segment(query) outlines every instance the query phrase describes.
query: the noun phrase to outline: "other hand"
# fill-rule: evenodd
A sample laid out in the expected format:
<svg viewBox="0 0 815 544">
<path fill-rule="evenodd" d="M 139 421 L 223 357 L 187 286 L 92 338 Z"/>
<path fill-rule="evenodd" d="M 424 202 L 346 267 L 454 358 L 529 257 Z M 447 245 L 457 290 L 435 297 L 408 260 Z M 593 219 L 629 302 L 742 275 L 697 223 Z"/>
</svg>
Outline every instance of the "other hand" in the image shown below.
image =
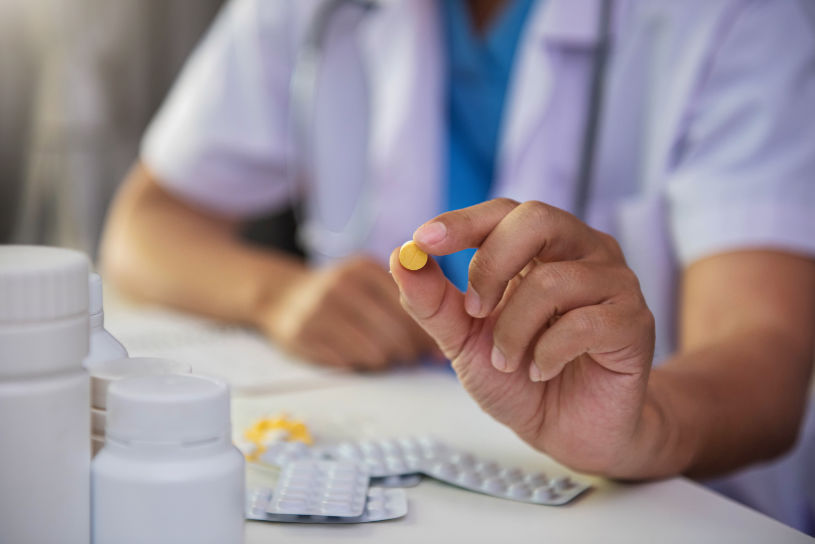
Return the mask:
<svg viewBox="0 0 815 544">
<path fill-rule="evenodd" d="M 298 355 L 327 365 L 368 370 L 381 369 L 396 361 L 413 361 L 434 347 L 431 339 L 400 307 L 398 291 L 386 270 L 374 260 L 364 257 L 353 257 L 326 268 L 305 270 L 302 276 L 291 285 L 283 296 L 267 305 L 262 311 L 259 320 L 261 328 L 284 348 Z"/>
</svg>

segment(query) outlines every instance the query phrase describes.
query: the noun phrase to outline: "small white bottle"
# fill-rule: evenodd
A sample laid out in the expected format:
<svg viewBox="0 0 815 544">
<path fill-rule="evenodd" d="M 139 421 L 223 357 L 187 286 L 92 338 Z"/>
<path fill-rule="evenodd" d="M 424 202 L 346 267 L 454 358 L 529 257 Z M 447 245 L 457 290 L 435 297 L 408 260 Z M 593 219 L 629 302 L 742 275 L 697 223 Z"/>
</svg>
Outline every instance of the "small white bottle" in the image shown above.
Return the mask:
<svg viewBox="0 0 815 544">
<path fill-rule="evenodd" d="M 88 355 L 83 362 L 83 367 L 90 369 L 96 364 L 128 357 L 128 352 L 120 342 L 104 328 L 103 289 L 101 277 L 95 273 L 91 273 L 88 278 L 89 292 L 90 336 L 90 349 Z"/>
<path fill-rule="evenodd" d="M 82 253 L 65 249 L 29 246 L 0 246 L 0 543 L 55 543 L 88 544 L 90 537 L 90 464 L 89 379 L 81 363 L 88 351 L 88 260 Z"/>
<path fill-rule="evenodd" d="M 160 358 L 124 358 L 108 361 L 98 361 L 89 367 L 91 388 L 91 441 L 92 457 L 103 447 L 105 439 L 106 411 L 107 392 L 111 383 L 129 377 L 157 374 L 189 374 L 193 371 L 189 364 Z"/>
<path fill-rule="evenodd" d="M 125 378 L 112 384 L 108 389 L 106 443 L 92 463 L 92 500 L 93 540 L 95 544 L 185 544 L 238 544 L 243 542 L 244 526 L 244 460 L 240 452 L 232 445 L 228 387 L 220 381 L 200 376 L 167 374 Z"/>
</svg>

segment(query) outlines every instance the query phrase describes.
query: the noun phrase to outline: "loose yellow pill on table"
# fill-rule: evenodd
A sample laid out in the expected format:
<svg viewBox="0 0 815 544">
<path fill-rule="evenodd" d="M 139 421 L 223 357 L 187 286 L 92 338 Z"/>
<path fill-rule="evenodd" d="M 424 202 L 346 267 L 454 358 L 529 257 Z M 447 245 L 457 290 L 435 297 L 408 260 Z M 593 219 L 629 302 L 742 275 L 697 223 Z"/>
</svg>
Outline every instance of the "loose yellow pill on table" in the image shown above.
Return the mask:
<svg viewBox="0 0 815 544">
<path fill-rule="evenodd" d="M 427 262 L 428 258 L 427 254 L 420 249 L 414 241 L 411 240 L 404 243 L 401 247 L 399 253 L 399 261 L 404 268 L 414 271 L 418 270 L 424 267 Z"/>
</svg>

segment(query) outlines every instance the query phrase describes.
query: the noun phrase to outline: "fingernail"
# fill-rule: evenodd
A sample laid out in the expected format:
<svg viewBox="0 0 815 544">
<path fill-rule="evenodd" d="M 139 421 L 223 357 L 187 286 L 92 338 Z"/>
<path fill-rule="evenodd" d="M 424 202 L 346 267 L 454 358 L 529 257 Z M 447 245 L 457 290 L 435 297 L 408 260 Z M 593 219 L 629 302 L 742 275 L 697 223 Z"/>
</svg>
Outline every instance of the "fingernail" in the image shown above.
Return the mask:
<svg viewBox="0 0 815 544">
<path fill-rule="evenodd" d="M 481 309 L 482 308 L 480 296 L 478 294 L 470 284 L 465 295 L 465 309 L 470 316 L 475 317 L 480 317 Z"/>
<path fill-rule="evenodd" d="M 413 239 L 420 244 L 429 246 L 437 243 L 443 240 L 447 234 L 447 228 L 442 222 L 433 222 L 420 227 L 414 232 Z"/>
<path fill-rule="evenodd" d="M 538 382 L 542 381 L 541 371 L 534 362 L 530 364 L 529 374 L 530 380 L 534 382 Z"/>
<path fill-rule="evenodd" d="M 500 371 L 505 372 L 507 369 L 507 362 L 505 357 L 501 351 L 499 350 L 497 346 L 493 346 L 491 354 L 491 362 L 494 368 Z"/>
</svg>

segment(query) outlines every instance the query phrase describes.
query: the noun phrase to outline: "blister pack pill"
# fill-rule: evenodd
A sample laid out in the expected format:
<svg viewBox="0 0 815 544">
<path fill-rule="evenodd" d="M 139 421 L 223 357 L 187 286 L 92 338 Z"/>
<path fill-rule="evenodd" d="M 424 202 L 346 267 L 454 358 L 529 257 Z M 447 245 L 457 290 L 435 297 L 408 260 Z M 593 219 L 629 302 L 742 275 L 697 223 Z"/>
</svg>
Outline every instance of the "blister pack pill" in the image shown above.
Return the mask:
<svg viewBox="0 0 815 544">
<path fill-rule="evenodd" d="M 357 441 L 344 441 L 335 446 L 323 449 L 321 454 L 334 459 L 342 459 L 364 463 L 368 469 L 371 477 L 381 478 L 422 472 L 423 464 L 426 459 L 440 453 L 448 448 L 439 442 L 425 437 L 419 438 L 408 437 L 397 439 L 392 438 L 376 439 L 368 439 Z"/>
<path fill-rule="evenodd" d="M 269 514 L 351 517 L 358 517 L 362 515 L 365 507 L 369 483 L 369 475 L 364 466 L 356 462 L 315 460 L 304 459 L 290 462 L 283 468 L 266 509 Z"/>
<path fill-rule="evenodd" d="M 293 461 L 317 457 L 310 447 L 301 442 L 276 442 L 268 445 L 265 450 L 258 458 L 260 462 L 270 465 L 280 467 L 286 466 Z"/>
<path fill-rule="evenodd" d="M 269 505 L 273 499 L 273 491 L 268 488 L 258 488 L 250 491 L 247 498 L 246 519 L 258 521 L 294 523 L 311 523 L 334 524 L 364 523 L 382 521 L 400 518 L 406 516 L 408 508 L 406 493 L 401 489 L 387 489 L 380 487 L 370 487 L 367 493 L 364 511 L 359 517 L 350 517 L 274 514 L 268 512 Z"/>
<path fill-rule="evenodd" d="M 364 440 L 357 442 L 344 442 L 323 450 L 323 454 L 332 458 L 363 463 L 368 469 L 371 477 L 383 478 L 409 474 L 420 473 L 462 488 L 489 495 L 518 501 L 549 505 L 560 505 L 568 503 L 590 487 L 567 476 L 552 478 L 542 473 L 527 473 L 516 468 L 503 467 L 496 463 L 453 448 L 431 437 L 408 438 L 395 439 Z"/>
</svg>

